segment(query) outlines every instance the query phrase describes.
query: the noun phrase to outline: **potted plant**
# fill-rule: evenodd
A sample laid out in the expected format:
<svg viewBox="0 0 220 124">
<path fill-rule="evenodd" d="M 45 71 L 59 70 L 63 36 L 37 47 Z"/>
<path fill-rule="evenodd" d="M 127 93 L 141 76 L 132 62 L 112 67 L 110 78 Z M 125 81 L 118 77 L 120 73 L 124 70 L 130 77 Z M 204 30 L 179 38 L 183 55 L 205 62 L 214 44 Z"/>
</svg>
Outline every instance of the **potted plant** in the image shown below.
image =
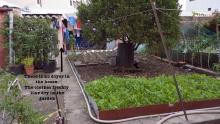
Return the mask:
<svg viewBox="0 0 220 124">
<path fill-rule="evenodd" d="M 22 62 L 24 65 L 25 71 L 27 75 L 33 75 L 34 71 L 34 65 L 33 67 L 34 58 L 32 57 L 29 57 L 25 58 Z"/>
<path fill-rule="evenodd" d="M 47 73 L 51 73 L 55 71 L 57 66 L 56 58 L 59 54 L 59 52 L 58 48 L 54 46 L 53 48 L 51 47 L 50 51 L 51 51 L 48 55 L 48 60 L 45 65 L 44 68 L 44 72 Z"/>
<path fill-rule="evenodd" d="M 24 74 L 24 65 L 22 64 L 12 64 L 14 65 L 10 65 L 9 68 L 9 72 L 11 72 L 11 73 L 16 75 L 23 74 Z"/>
<path fill-rule="evenodd" d="M 17 75 L 24 74 L 25 73 L 24 66 L 25 65 L 21 63 L 21 56 L 16 56 L 15 59 L 14 63 L 9 65 L 8 68 L 10 73 L 15 74 L 13 75 Z"/>
<path fill-rule="evenodd" d="M 45 64 L 44 68 L 44 72 L 47 73 L 51 73 L 55 71 L 56 69 L 56 64 L 57 66 L 56 61 L 57 60 L 49 60 L 49 62 Z"/>
</svg>

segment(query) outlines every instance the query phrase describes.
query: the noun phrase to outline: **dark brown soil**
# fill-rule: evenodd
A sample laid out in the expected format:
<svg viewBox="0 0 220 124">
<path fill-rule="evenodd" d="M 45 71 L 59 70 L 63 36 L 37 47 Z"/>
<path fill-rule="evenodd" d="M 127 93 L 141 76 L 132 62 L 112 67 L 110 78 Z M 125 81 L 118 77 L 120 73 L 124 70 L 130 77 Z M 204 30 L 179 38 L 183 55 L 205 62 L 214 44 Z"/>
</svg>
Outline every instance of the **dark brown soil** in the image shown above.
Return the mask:
<svg viewBox="0 0 220 124">
<path fill-rule="evenodd" d="M 107 64 L 103 65 L 95 65 L 89 66 L 77 67 L 77 69 L 79 73 L 81 76 L 82 80 L 87 81 L 87 82 L 90 81 L 101 78 L 108 75 L 125 76 L 137 76 L 152 77 L 162 75 L 171 75 L 172 73 L 170 66 L 166 63 L 156 59 L 150 56 L 141 56 L 137 57 L 139 61 L 138 68 L 126 69 L 123 71 L 118 71 L 118 69 Z M 187 73 L 188 71 L 181 68 L 175 67 L 174 68 L 175 72 L 178 74 L 183 73 Z"/>
</svg>

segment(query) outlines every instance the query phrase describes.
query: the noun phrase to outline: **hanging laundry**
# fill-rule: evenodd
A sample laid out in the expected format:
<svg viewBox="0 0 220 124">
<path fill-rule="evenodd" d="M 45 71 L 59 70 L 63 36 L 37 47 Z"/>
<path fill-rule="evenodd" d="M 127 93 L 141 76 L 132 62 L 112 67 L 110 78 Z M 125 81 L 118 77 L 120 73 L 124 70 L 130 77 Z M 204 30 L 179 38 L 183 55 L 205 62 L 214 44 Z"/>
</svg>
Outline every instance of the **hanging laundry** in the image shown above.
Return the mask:
<svg viewBox="0 0 220 124">
<path fill-rule="evenodd" d="M 78 18 L 77 23 L 77 29 L 80 30 L 81 30 L 81 22 Z"/>
<path fill-rule="evenodd" d="M 67 45 L 68 43 L 69 45 L 70 40 L 70 36 L 69 32 L 65 27 L 64 35 L 64 39 Z"/>
<path fill-rule="evenodd" d="M 68 23 L 67 19 L 63 19 L 62 22 L 66 29 L 68 27 Z"/>
<path fill-rule="evenodd" d="M 76 25 L 76 21 L 75 17 L 71 16 L 69 18 L 69 22 L 72 27 L 74 27 Z"/>
<path fill-rule="evenodd" d="M 54 29 L 59 29 L 60 27 L 59 21 L 54 17 L 53 16 L 51 20 L 52 22 L 51 27 Z"/>
</svg>

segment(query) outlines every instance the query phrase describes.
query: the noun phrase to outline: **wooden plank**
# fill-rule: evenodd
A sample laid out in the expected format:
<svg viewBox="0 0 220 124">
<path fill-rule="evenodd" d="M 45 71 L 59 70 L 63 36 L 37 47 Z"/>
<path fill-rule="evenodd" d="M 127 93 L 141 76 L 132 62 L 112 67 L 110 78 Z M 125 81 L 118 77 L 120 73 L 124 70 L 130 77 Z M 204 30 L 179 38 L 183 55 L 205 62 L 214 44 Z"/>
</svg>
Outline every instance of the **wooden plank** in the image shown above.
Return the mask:
<svg viewBox="0 0 220 124">
<path fill-rule="evenodd" d="M 220 73 L 215 72 L 210 70 L 198 67 L 193 66 L 188 64 L 184 65 L 184 67 L 192 69 L 197 71 L 201 73 L 204 73 L 210 75 L 216 76 L 220 76 Z"/>
</svg>

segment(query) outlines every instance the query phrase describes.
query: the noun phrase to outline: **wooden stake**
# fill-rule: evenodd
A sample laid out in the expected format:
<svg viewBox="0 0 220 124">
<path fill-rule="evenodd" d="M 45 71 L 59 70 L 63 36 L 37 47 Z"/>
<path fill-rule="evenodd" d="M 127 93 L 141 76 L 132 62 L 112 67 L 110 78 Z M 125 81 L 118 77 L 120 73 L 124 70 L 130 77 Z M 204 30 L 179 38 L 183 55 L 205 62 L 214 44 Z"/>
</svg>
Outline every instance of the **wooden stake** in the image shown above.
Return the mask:
<svg viewBox="0 0 220 124">
<path fill-rule="evenodd" d="M 165 39 L 164 35 L 162 31 L 161 24 L 160 24 L 158 16 L 156 10 L 155 2 L 154 2 L 151 0 L 150 1 L 153 11 L 155 18 L 155 19 L 157 26 L 162 42 L 162 44 L 164 48 L 165 53 L 169 61 L 170 59 L 171 61 L 170 57 L 171 59 L 169 52 L 168 54 L 168 50 L 167 47 L 165 43 Z M 185 118 L 188 122 L 188 119 L 185 108 L 183 103 L 183 99 L 179 88 L 179 85 L 176 78 L 175 72 L 173 68 L 171 63 L 169 63 L 171 70 L 172 68 L 172 73 L 176 88 L 178 96 L 179 96 L 179 100 L 182 106 L 183 111 L 185 116 Z"/>
</svg>

